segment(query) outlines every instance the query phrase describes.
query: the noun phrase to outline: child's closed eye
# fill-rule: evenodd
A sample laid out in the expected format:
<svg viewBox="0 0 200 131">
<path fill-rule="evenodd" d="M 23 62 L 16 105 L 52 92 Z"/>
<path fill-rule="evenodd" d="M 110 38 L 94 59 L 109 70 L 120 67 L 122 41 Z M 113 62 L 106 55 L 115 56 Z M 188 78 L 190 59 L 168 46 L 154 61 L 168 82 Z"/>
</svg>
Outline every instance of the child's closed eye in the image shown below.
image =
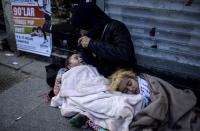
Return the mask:
<svg viewBox="0 0 200 131">
<path fill-rule="evenodd" d="M 128 92 L 128 88 L 124 88 L 122 91 L 122 93 L 127 93 Z"/>
</svg>

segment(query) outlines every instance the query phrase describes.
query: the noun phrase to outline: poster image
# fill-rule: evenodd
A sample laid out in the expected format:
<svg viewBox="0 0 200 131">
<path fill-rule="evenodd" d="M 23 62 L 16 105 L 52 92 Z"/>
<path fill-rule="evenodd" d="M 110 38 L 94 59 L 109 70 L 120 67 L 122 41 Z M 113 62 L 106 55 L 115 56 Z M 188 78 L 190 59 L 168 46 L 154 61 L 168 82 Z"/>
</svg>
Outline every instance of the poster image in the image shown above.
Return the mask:
<svg viewBox="0 0 200 131">
<path fill-rule="evenodd" d="M 50 24 L 51 20 L 51 1 L 49 0 L 11 0 L 13 15 L 14 24 L 15 30 L 15 36 L 17 45 L 17 49 L 19 50 L 33 53 L 46 56 L 50 56 L 52 48 L 52 42 L 51 33 L 43 31 L 43 26 L 46 24 Z"/>
</svg>

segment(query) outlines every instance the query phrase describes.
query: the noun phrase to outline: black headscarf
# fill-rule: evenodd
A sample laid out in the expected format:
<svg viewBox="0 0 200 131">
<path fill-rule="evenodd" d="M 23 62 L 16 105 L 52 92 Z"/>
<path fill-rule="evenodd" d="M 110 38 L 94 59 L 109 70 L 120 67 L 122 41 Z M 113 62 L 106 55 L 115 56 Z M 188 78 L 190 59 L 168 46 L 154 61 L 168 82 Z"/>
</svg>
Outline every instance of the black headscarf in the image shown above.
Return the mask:
<svg viewBox="0 0 200 131">
<path fill-rule="evenodd" d="M 73 26 L 77 28 L 82 29 L 89 31 L 96 32 L 102 32 L 106 24 L 107 24 L 111 21 L 110 17 L 105 14 L 96 4 L 95 2 L 85 2 L 85 0 L 82 0 L 76 8 L 74 13 L 72 17 L 72 22 Z"/>
</svg>

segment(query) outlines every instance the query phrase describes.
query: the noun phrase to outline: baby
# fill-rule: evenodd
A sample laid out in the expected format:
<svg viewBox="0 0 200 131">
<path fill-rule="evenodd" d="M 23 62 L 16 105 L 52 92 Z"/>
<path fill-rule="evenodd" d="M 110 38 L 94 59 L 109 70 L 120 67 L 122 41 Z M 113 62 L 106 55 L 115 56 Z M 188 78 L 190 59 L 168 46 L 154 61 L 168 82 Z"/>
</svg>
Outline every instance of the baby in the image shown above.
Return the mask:
<svg viewBox="0 0 200 131">
<path fill-rule="evenodd" d="M 74 67 L 77 66 L 85 64 L 85 63 L 82 58 L 80 54 L 78 53 L 71 53 L 73 54 L 69 54 L 66 59 L 65 63 L 65 67 L 60 69 L 57 74 L 55 82 L 53 91 L 54 93 L 54 95 L 57 95 L 58 94 L 61 87 L 62 80 L 62 76 L 65 72 Z"/>
<path fill-rule="evenodd" d="M 149 85 L 145 79 L 141 78 L 142 77 L 135 75 L 137 74 L 132 71 L 126 70 L 119 70 L 117 71 L 111 75 L 111 83 L 109 87 L 109 90 L 114 91 L 119 91 L 123 93 L 132 94 L 141 94 L 144 98 L 144 107 L 145 107 L 150 103 L 150 99 L 151 91 L 150 93 Z"/>
<path fill-rule="evenodd" d="M 80 54 L 78 53 L 73 53 L 75 54 L 71 54 L 66 58 L 65 67 L 66 68 L 61 68 L 59 72 L 58 73 L 55 84 L 54 89 L 54 94 L 57 95 L 58 95 L 59 92 L 61 87 L 62 82 L 61 79 L 62 81 L 62 76 L 65 72 L 74 67 L 82 65 L 85 65 L 85 63 L 82 58 Z M 87 128 L 88 126 L 94 130 L 97 131 L 101 130 L 103 131 L 107 131 L 107 130 L 103 128 L 96 124 L 84 115 L 83 115 L 79 113 L 80 114 L 75 115 L 74 117 L 69 120 L 71 121 L 69 121 L 72 126 L 82 128 Z"/>
</svg>

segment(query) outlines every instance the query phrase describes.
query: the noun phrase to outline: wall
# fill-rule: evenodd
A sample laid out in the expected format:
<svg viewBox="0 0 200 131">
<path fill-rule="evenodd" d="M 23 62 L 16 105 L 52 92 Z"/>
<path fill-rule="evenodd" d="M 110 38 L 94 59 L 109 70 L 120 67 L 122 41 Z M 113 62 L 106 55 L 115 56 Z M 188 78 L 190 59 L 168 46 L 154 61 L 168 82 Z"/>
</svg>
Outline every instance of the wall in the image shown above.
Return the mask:
<svg viewBox="0 0 200 131">
<path fill-rule="evenodd" d="M 115 19 L 119 20 L 125 23 L 131 33 L 136 53 L 138 64 L 143 67 L 164 72 L 169 73 L 175 74 L 181 76 L 193 78 L 200 78 L 200 1 L 194 0 L 192 4 L 192 0 L 151 0 L 105 0 L 105 12 L 110 16 Z"/>
<path fill-rule="evenodd" d="M 14 31 L 14 25 L 12 17 L 12 13 L 10 0 L 2 0 L 2 2 L 4 13 L 4 18 L 6 26 L 7 39 L 9 43 L 10 47 L 12 51 L 17 51 L 16 46 Z"/>
</svg>

